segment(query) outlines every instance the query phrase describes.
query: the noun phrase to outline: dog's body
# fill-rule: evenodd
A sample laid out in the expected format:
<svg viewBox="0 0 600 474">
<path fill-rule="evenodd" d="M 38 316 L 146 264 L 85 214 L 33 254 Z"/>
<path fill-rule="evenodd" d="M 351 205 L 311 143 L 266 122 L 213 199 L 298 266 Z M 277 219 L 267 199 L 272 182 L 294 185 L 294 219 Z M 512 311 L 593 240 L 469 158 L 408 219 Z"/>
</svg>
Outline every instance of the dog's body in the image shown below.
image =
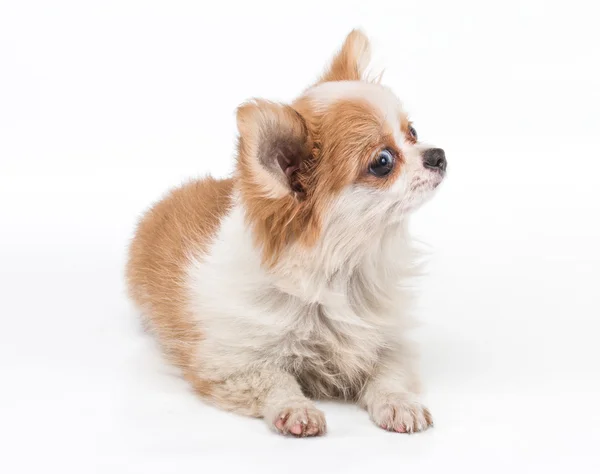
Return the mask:
<svg viewBox="0 0 600 474">
<path fill-rule="evenodd" d="M 223 408 L 264 419 L 276 430 L 298 436 L 323 434 L 326 420 L 309 398 L 343 398 L 361 403 L 380 427 L 401 432 L 423 430 L 432 423 L 429 413 L 417 400 L 418 383 L 410 344 L 403 337 L 411 294 L 403 286 L 413 273 L 414 260 L 406 229 L 406 214 L 421 203 L 441 181 L 446 159 L 431 166 L 431 149 L 418 144 L 414 132 L 394 95 L 381 85 L 366 82 L 363 77 L 369 44 L 363 34 L 353 31 L 321 81 L 290 106 L 261 101 L 250 103 L 237 110 L 240 135 L 238 166 L 233 179 L 218 181 L 209 178 L 180 187 L 149 211 L 141 223 L 131 249 L 128 273 L 131 296 L 145 313 L 150 329 L 156 334 L 164 350 L 201 396 Z"/>
</svg>

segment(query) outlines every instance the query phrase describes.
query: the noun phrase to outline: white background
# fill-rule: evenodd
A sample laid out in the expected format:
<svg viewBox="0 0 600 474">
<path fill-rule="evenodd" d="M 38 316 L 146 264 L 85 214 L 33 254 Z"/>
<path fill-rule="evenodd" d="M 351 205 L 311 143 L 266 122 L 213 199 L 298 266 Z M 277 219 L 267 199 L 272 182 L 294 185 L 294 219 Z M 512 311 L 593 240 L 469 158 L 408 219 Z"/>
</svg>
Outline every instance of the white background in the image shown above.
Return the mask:
<svg viewBox="0 0 600 474">
<path fill-rule="evenodd" d="M 5 472 L 115 473 L 310 472 L 599 472 L 600 328 L 600 199 L 598 15 L 593 2 L 424 0 L 259 2 L 43 1 L 1 0 L 0 5 L 0 471 Z M 356 406 L 322 403 L 328 419 L 329 435 L 320 439 L 286 439 L 270 433 L 263 422 L 221 412 L 202 404 L 159 358 L 153 344 L 142 335 L 125 295 L 122 275 L 126 247 L 140 213 L 169 188 L 190 177 L 211 173 L 223 177 L 232 170 L 235 138 L 234 108 L 250 96 L 289 101 L 313 81 L 352 27 L 361 26 L 372 38 L 377 66 L 386 67 L 384 79 L 404 101 L 422 138 L 445 148 L 449 162 L 449 177 L 435 198 L 414 217 L 413 230 L 430 245 L 429 277 L 422 283 L 418 318 L 426 401 L 435 418 L 435 429 L 413 436 L 383 432 Z"/>
</svg>

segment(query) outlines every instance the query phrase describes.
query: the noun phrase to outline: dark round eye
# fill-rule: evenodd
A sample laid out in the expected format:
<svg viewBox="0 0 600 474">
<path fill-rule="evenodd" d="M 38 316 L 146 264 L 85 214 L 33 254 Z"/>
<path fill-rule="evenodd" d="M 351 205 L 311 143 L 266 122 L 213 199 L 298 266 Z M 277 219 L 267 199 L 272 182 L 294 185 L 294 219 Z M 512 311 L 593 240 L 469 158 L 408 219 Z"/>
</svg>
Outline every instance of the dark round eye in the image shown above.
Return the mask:
<svg viewBox="0 0 600 474">
<path fill-rule="evenodd" d="M 369 168 L 369 172 L 377 177 L 381 177 L 385 176 L 390 173 L 393 168 L 394 164 L 394 155 L 389 150 L 385 149 L 380 152 L 375 160 L 371 164 Z"/>
<path fill-rule="evenodd" d="M 409 126 L 409 132 L 413 139 L 414 138 L 416 141 L 418 138 L 418 136 L 416 131 L 414 127 L 413 126 Z"/>
</svg>

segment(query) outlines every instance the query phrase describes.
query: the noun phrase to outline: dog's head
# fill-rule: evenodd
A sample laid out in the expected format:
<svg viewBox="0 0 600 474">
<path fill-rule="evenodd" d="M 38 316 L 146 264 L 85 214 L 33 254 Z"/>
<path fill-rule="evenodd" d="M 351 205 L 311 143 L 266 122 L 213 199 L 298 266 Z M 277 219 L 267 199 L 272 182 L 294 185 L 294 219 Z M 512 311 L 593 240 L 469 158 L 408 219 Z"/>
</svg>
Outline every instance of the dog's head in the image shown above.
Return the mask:
<svg viewBox="0 0 600 474">
<path fill-rule="evenodd" d="M 443 150 L 420 143 L 416 130 L 395 94 L 380 82 L 367 80 L 365 71 L 369 63 L 370 51 L 369 41 L 363 33 L 355 30 L 351 32 L 319 81 L 308 89 L 290 105 L 257 100 L 246 103 L 238 109 L 237 119 L 240 136 L 239 144 L 238 173 L 241 194 L 249 222 L 254 228 L 257 241 L 263 248 L 267 260 L 275 259 L 288 244 L 295 241 L 307 246 L 327 237 L 325 229 L 335 223 L 336 232 L 352 234 L 369 228 L 376 229 L 398 222 L 430 197 L 445 176 L 447 163 Z"/>
</svg>

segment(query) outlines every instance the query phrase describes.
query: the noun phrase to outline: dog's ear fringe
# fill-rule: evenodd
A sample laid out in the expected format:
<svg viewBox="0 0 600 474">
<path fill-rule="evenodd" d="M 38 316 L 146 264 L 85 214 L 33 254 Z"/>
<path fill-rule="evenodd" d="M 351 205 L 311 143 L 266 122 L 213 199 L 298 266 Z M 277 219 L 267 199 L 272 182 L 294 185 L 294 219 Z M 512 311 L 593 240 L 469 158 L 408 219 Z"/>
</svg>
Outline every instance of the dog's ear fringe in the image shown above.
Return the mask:
<svg viewBox="0 0 600 474">
<path fill-rule="evenodd" d="M 305 121 L 295 109 L 288 105 L 260 99 L 253 99 L 240 106 L 237 111 L 237 123 L 239 132 L 238 155 L 238 171 L 242 179 L 252 180 L 269 197 L 280 197 L 291 194 L 301 198 L 303 193 L 297 175 L 302 166 L 302 162 L 311 154 L 312 144 Z"/>
</svg>

